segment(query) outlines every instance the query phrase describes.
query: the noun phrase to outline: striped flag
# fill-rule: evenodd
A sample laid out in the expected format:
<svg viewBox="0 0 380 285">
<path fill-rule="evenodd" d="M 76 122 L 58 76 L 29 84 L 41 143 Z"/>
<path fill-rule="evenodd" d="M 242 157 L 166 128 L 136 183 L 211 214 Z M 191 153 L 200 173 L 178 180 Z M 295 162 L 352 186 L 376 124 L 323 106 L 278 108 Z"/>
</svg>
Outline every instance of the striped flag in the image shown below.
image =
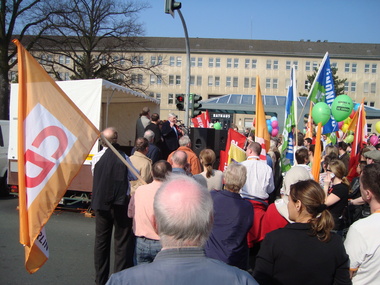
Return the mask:
<svg viewBox="0 0 380 285">
<path fill-rule="evenodd" d="M 293 133 L 292 129 L 296 126 L 296 116 L 297 94 L 296 88 L 295 69 L 294 65 L 291 70 L 290 84 L 288 87 L 288 94 L 286 99 L 285 114 L 285 121 L 283 133 L 283 143 L 281 153 L 281 168 L 282 172 L 286 172 L 291 168 L 294 163 L 294 144 Z"/>
<path fill-rule="evenodd" d="M 269 149 L 270 145 L 270 134 L 269 134 L 266 122 L 266 117 L 261 93 L 259 76 L 257 76 L 256 79 L 256 120 L 255 137 L 255 141 L 259 143 L 262 147 L 262 150 L 260 155 L 260 159 L 264 161 L 266 161 L 266 155 Z"/>
<path fill-rule="evenodd" d="M 315 78 L 309 93 L 308 99 L 314 103 L 321 102 L 325 102 L 330 108 L 336 96 L 335 92 L 333 74 L 331 70 L 330 61 L 329 56 L 327 51 L 322 61 Z M 338 131 L 338 125 L 333 116 L 330 114 L 330 119 L 323 127 L 323 134 L 327 134 Z"/>
<path fill-rule="evenodd" d="M 19 77 L 18 112 L 18 170 L 19 192 L 20 226 L 20 243 L 24 245 L 25 251 L 25 262 L 26 270 L 30 273 L 36 272 L 47 260 L 49 256 L 48 244 L 44 227 L 72 180 L 77 174 L 96 140 L 100 134 L 96 128 L 58 86 L 39 64 L 25 49 L 18 40 L 14 40 L 18 51 L 18 73 Z"/>
</svg>

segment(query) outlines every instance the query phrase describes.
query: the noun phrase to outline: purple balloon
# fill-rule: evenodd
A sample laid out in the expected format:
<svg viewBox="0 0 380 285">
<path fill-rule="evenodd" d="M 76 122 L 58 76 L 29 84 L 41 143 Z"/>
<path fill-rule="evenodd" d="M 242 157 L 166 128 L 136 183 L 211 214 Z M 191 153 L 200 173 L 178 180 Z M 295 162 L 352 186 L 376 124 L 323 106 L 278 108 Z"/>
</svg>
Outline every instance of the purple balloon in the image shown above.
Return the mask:
<svg viewBox="0 0 380 285">
<path fill-rule="evenodd" d="M 277 136 L 278 132 L 279 132 L 278 128 L 274 128 L 271 133 L 271 134 L 273 137 Z"/>
<path fill-rule="evenodd" d="M 271 124 L 272 128 L 277 128 L 278 126 L 278 121 L 272 121 Z"/>
</svg>

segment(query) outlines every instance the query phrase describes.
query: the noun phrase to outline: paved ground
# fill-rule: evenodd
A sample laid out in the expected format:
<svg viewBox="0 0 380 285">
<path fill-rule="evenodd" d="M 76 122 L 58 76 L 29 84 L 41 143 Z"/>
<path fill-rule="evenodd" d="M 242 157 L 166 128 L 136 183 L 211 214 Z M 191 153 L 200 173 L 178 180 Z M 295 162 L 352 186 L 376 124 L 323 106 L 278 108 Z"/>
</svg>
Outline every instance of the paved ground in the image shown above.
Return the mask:
<svg viewBox="0 0 380 285">
<path fill-rule="evenodd" d="M 43 285 L 77 284 L 79 285 L 94 284 L 95 276 L 93 261 L 93 252 L 95 228 L 95 218 L 86 218 L 83 213 L 70 211 L 55 211 L 46 226 L 46 231 L 49 244 L 50 258 L 40 270 L 31 275 L 25 270 L 24 263 L 24 250 L 22 246 L 19 242 L 19 233 L 18 212 L 17 208 L 18 202 L 18 198 L 10 198 L 0 199 L 0 284 L 5 285 L 11 284 L 22 285 L 34 284 Z"/>
</svg>

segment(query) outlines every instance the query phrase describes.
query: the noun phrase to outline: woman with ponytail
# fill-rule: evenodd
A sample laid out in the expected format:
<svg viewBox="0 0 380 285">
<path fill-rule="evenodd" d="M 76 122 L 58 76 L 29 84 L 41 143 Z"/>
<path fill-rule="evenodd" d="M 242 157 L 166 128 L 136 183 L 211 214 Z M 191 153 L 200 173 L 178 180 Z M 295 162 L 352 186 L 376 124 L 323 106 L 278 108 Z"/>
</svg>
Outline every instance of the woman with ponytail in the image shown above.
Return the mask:
<svg viewBox="0 0 380 285">
<path fill-rule="evenodd" d="M 334 225 L 333 217 L 327 209 L 325 202 L 325 194 L 318 183 L 313 180 L 305 180 L 291 185 L 288 205 L 289 217 L 294 223 L 289 224 L 283 228 L 268 233 L 264 239 L 257 257 L 253 275 L 256 280 L 260 284 L 351 284 L 348 267 L 349 258 L 345 251 L 341 237 L 331 231 Z"/>
<path fill-rule="evenodd" d="M 193 176 L 196 181 L 206 187 L 209 191 L 214 190 L 222 190 L 223 186 L 223 174 L 221 171 L 213 169 L 213 165 L 216 161 L 216 157 L 215 152 L 211 149 L 205 149 L 200 152 L 199 157 L 201 163 L 203 167 L 203 172 L 199 174 Z"/>
<path fill-rule="evenodd" d="M 345 227 L 344 211 L 348 204 L 349 189 L 350 183 L 344 175 L 346 172 L 346 168 L 343 162 L 339 159 L 335 159 L 330 161 L 328 165 L 326 170 L 327 174 L 324 181 L 324 190 L 326 195 L 326 199 L 325 203 L 327 206 L 334 219 L 335 225 L 333 229 L 342 235 L 342 231 Z"/>
</svg>

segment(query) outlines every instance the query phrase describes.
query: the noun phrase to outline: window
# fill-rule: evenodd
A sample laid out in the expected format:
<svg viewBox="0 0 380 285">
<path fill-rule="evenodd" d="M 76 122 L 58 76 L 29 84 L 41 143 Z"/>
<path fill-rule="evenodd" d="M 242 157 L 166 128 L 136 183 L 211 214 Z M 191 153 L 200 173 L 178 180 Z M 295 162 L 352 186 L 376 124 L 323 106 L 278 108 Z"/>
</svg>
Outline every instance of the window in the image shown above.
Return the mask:
<svg viewBox="0 0 380 285">
<path fill-rule="evenodd" d="M 367 133 L 371 133 L 372 131 L 372 124 L 367 124 Z"/>
<path fill-rule="evenodd" d="M 64 57 L 65 56 L 61 55 L 59 57 L 59 63 L 62 64 L 64 63 Z"/>
<path fill-rule="evenodd" d="M 174 56 L 170 56 L 169 62 L 169 66 L 174 66 L 175 64 L 175 60 Z"/>
<path fill-rule="evenodd" d="M 266 88 L 270 88 L 271 86 L 271 79 L 270 78 L 266 78 Z"/>
<path fill-rule="evenodd" d="M 256 79 L 257 78 L 253 77 L 251 79 L 251 88 L 256 88 Z"/>
<path fill-rule="evenodd" d="M 131 79 L 132 84 L 136 84 L 137 80 L 137 75 L 136 74 L 132 74 Z"/>
<path fill-rule="evenodd" d="M 364 83 L 364 87 L 363 90 L 364 88 L 363 92 L 365 93 L 368 93 L 369 91 L 369 83 L 367 82 Z"/>
<path fill-rule="evenodd" d="M 220 86 L 220 77 L 219 76 L 215 76 L 215 86 Z"/>
<path fill-rule="evenodd" d="M 286 61 L 286 70 L 290 70 L 291 68 L 291 61 Z"/>
<path fill-rule="evenodd" d="M 278 87 L 278 79 L 274 78 L 276 79 L 273 79 L 273 89 L 277 89 Z"/>
<path fill-rule="evenodd" d="M 151 86 L 153 84 L 155 84 L 156 80 L 156 75 L 150 75 L 150 82 Z"/>
<path fill-rule="evenodd" d="M 10 80 L 12 83 L 16 81 L 17 73 L 13 71 L 11 71 L 10 74 Z"/>
<path fill-rule="evenodd" d="M 365 64 L 365 67 L 364 71 L 365 73 L 369 73 L 370 68 L 370 64 Z"/>
<path fill-rule="evenodd" d="M 256 59 L 252 59 L 252 64 L 251 65 L 252 69 L 256 69 L 257 65 L 257 60 Z"/>
<path fill-rule="evenodd" d="M 293 61 L 293 65 L 295 66 L 295 70 L 298 70 L 298 61 Z"/>
<path fill-rule="evenodd" d="M 371 83 L 370 90 L 371 93 L 376 93 L 376 83 Z"/>
<path fill-rule="evenodd" d="M 227 68 L 231 68 L 232 66 L 232 59 L 231 58 L 227 58 Z"/>
<path fill-rule="evenodd" d="M 372 73 L 377 73 L 377 64 L 372 64 Z"/>
<path fill-rule="evenodd" d="M 202 86 L 202 76 L 197 76 L 196 86 L 197 85 L 198 86 Z"/>
<path fill-rule="evenodd" d="M 271 69 L 272 67 L 272 61 L 271 60 L 267 60 L 266 63 L 266 69 Z"/>
<path fill-rule="evenodd" d="M 132 65 L 135 66 L 137 65 L 137 57 L 136 56 L 132 56 Z"/>
<path fill-rule="evenodd" d="M 46 55 L 42 55 L 41 58 L 41 64 L 46 64 Z M 12 57 L 11 63 L 13 63 L 14 62 Z"/>
<path fill-rule="evenodd" d="M 147 96 L 154 98 L 154 93 L 153 92 L 149 92 L 149 95 Z"/>
<path fill-rule="evenodd" d="M 142 85 L 143 83 L 143 75 L 142 74 L 138 74 L 138 84 Z"/>
<path fill-rule="evenodd" d="M 151 65 L 156 65 L 156 56 L 151 56 Z"/>
<path fill-rule="evenodd" d="M 139 65 L 144 65 L 144 57 L 143 56 L 139 56 Z"/>
<path fill-rule="evenodd" d="M 174 104 L 174 94 L 168 94 L 168 104 Z"/>
<path fill-rule="evenodd" d="M 157 75 L 157 84 L 161 85 L 162 83 L 162 75 Z"/>
<path fill-rule="evenodd" d="M 181 67 L 182 65 L 182 57 L 177 57 L 176 61 L 176 65 L 177 67 Z"/>
<path fill-rule="evenodd" d="M 200 58 L 198 58 L 198 65 L 197 63 L 198 67 L 202 67 L 203 65 L 203 60 L 200 56 Z"/>
<path fill-rule="evenodd" d="M 221 59 L 220 58 L 216 58 L 215 65 L 215 67 L 220 67 L 221 63 Z"/>
<path fill-rule="evenodd" d="M 158 56 L 158 65 L 162 65 L 163 60 L 162 56 Z"/>
<path fill-rule="evenodd" d="M 311 62 L 307 61 L 305 64 L 305 71 L 311 71 Z"/>
<path fill-rule="evenodd" d="M 214 66 L 214 58 L 209 58 L 208 68 L 209 66 L 209 68 L 213 68 Z"/>
<path fill-rule="evenodd" d="M 345 67 L 344 70 L 345 72 L 349 72 L 350 68 L 350 63 L 345 63 Z"/>
<path fill-rule="evenodd" d="M 195 67 L 196 62 L 196 58 L 195 57 L 191 57 L 190 61 L 191 63 L 191 67 Z"/>
<path fill-rule="evenodd" d="M 309 89 L 310 85 L 309 81 L 307 80 L 305 80 L 304 85 L 304 89 L 307 90 Z M 289 82 L 285 85 L 288 86 L 289 86 L 290 82 L 290 79 Z"/>
<path fill-rule="evenodd" d="M 70 80 L 69 72 L 65 72 L 64 75 L 64 80 L 67 80 L 65 81 Z"/>
<path fill-rule="evenodd" d="M 369 106 L 371 107 L 375 107 L 375 102 L 371 101 L 370 103 L 369 101 Z"/>
<path fill-rule="evenodd" d="M 278 60 L 274 60 L 273 63 L 273 68 L 274 70 L 278 70 Z"/>
<path fill-rule="evenodd" d="M 233 77 L 233 87 L 238 87 L 238 77 Z"/>
<path fill-rule="evenodd" d="M 313 64 L 313 71 L 318 69 L 318 62 L 314 61 Z"/>
<path fill-rule="evenodd" d="M 180 85 L 181 83 L 181 76 L 180 75 L 176 75 L 176 85 Z"/>
<path fill-rule="evenodd" d="M 122 57 L 120 59 L 120 65 L 124 65 L 125 63 L 125 59 L 126 58 Z"/>
<path fill-rule="evenodd" d="M 71 57 L 66 56 L 65 59 L 65 63 L 66 65 L 70 64 L 71 59 L 69 58 Z"/>
<path fill-rule="evenodd" d="M 239 60 L 240 59 L 236 58 L 234 60 L 234 68 L 238 68 L 239 66 Z"/>
<path fill-rule="evenodd" d="M 356 82 L 351 82 L 351 90 L 349 91 L 353 92 L 356 92 Z"/>
<path fill-rule="evenodd" d="M 195 83 L 195 76 L 191 75 L 190 78 L 190 85 L 194 85 Z"/>
<path fill-rule="evenodd" d="M 208 86 L 213 86 L 213 76 L 208 76 Z"/>
<path fill-rule="evenodd" d="M 47 58 L 48 63 L 51 63 L 53 60 L 53 56 L 52 55 L 48 55 Z"/>
<path fill-rule="evenodd" d="M 351 69 L 352 73 L 356 73 L 357 69 L 357 64 L 356 63 L 352 63 L 352 65 Z"/>
<path fill-rule="evenodd" d="M 346 81 L 344 84 L 344 91 L 347 92 L 348 92 L 349 88 L 349 82 Z"/>
<path fill-rule="evenodd" d="M 247 70 L 250 66 L 250 59 L 245 59 L 245 67 Z"/>
<path fill-rule="evenodd" d="M 169 75 L 169 85 L 174 85 L 174 75 Z"/>
<path fill-rule="evenodd" d="M 161 93 L 156 93 L 156 96 L 155 96 L 157 100 L 161 101 Z"/>
<path fill-rule="evenodd" d="M 231 87 L 231 78 L 232 77 L 228 76 L 226 78 L 226 87 Z"/>
<path fill-rule="evenodd" d="M 249 78 L 245 77 L 244 80 L 244 88 L 249 88 Z"/>
<path fill-rule="evenodd" d="M 350 85 L 350 91 L 352 92 L 356 92 L 357 91 L 356 88 L 357 85 L 356 82 L 351 82 Z"/>
</svg>

